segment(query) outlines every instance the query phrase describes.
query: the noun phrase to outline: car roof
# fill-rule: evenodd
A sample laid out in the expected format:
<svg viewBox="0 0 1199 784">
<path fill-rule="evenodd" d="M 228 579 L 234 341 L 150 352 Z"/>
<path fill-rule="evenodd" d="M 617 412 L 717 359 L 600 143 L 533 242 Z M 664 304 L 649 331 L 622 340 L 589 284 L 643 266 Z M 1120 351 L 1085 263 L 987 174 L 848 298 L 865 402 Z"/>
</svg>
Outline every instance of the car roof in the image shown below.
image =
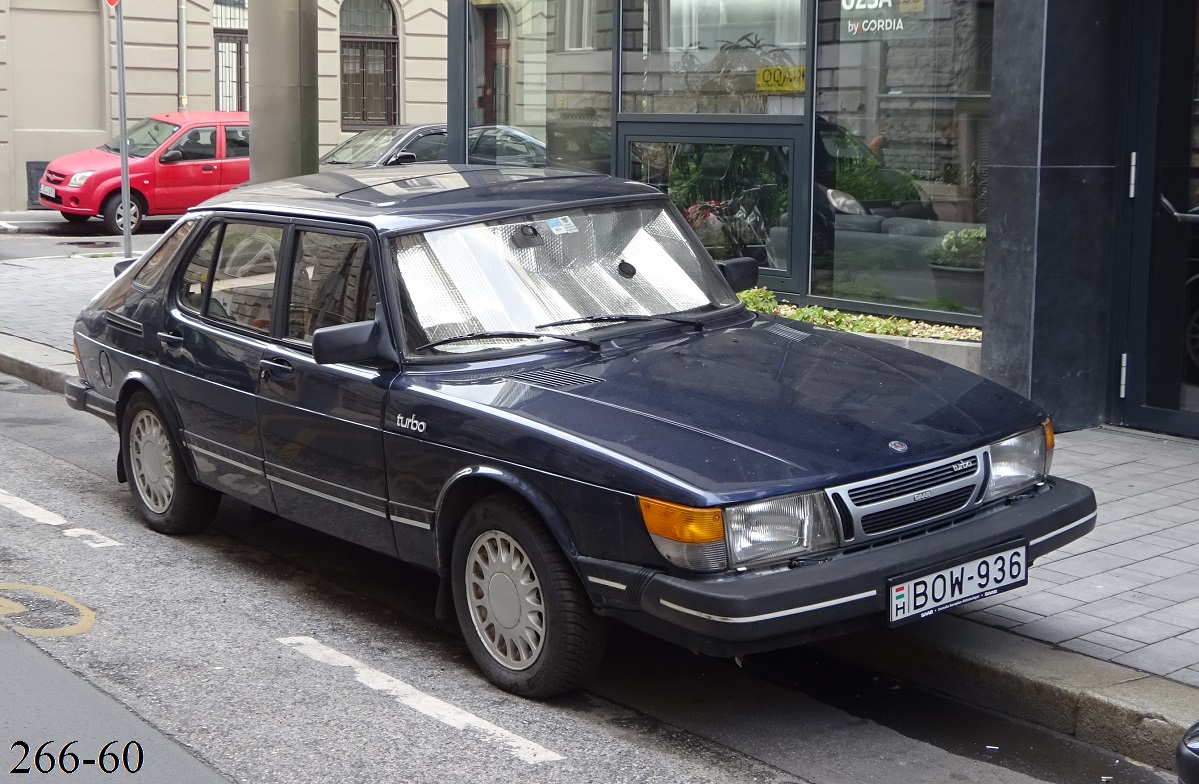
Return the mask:
<svg viewBox="0 0 1199 784">
<path fill-rule="evenodd" d="M 163 121 L 177 125 L 184 125 L 198 123 L 249 123 L 249 112 L 209 111 L 183 111 L 151 114 L 148 118 Z"/>
<path fill-rule="evenodd" d="M 524 212 L 544 212 L 558 206 L 587 202 L 663 198 L 663 193 L 651 186 L 591 172 L 568 169 L 428 163 L 385 167 L 352 167 L 237 188 L 203 203 L 195 211 L 216 209 L 304 217 L 347 220 L 369 224 L 381 231 L 403 231 Z"/>
</svg>

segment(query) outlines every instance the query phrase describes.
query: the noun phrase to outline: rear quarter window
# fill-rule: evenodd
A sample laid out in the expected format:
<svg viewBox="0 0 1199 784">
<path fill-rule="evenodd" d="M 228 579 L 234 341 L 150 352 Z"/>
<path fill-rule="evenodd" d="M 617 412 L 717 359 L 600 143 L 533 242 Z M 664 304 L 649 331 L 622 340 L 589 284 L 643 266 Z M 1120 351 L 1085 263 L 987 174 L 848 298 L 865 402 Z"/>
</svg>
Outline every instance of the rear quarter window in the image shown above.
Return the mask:
<svg viewBox="0 0 1199 784">
<path fill-rule="evenodd" d="M 199 218 L 189 218 L 177 223 L 146 255 L 145 259 L 134 277 L 134 284 L 144 288 L 150 288 L 156 285 L 161 278 L 162 274 L 199 221 Z"/>
</svg>

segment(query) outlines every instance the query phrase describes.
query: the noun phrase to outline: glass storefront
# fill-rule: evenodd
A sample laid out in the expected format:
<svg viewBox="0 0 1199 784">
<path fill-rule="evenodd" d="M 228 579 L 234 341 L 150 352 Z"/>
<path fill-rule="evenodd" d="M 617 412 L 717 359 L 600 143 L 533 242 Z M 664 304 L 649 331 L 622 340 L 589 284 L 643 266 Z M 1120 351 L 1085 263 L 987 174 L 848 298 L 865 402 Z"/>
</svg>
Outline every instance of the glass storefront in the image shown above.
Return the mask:
<svg viewBox="0 0 1199 784">
<path fill-rule="evenodd" d="M 500 162 L 520 163 L 510 148 L 522 147 L 531 150 L 530 163 L 574 166 L 611 174 L 612 160 L 612 0 L 519 0 L 513 3 L 496 0 L 472 0 L 470 19 L 471 50 L 469 124 L 473 130 L 469 143 L 473 157 L 487 159 L 492 139 L 510 150 Z"/>
<path fill-rule="evenodd" d="M 531 160 L 628 176 L 660 187 L 694 226 L 715 258 L 750 256 L 760 261 L 765 285 L 798 298 L 847 307 L 976 324 L 980 320 L 985 259 L 993 0 L 472 0 L 465 24 L 470 38 L 466 107 L 469 152 L 478 160 L 477 139 L 512 134 Z M 514 152 L 504 162 L 522 162 Z"/>
<path fill-rule="evenodd" d="M 962 314 L 981 314 L 986 234 L 986 177 L 989 142 L 990 77 L 993 0 L 821 0 L 819 10 L 814 132 L 811 294 L 828 297 Z"/>
<path fill-rule="evenodd" d="M 802 114 L 804 105 L 806 24 L 803 0 L 625 0 L 622 111 L 635 113 L 690 114 Z"/>
</svg>

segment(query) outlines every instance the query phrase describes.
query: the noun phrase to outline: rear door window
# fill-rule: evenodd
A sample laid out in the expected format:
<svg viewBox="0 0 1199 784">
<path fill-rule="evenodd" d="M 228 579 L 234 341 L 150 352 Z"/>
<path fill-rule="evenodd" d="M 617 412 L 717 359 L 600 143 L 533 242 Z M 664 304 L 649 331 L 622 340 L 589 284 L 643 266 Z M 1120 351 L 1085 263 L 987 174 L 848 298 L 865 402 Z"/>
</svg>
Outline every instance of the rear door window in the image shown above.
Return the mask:
<svg viewBox="0 0 1199 784">
<path fill-rule="evenodd" d="M 221 221 L 211 226 L 182 276 L 179 297 L 181 307 L 214 319 L 266 334 L 270 329 L 276 280 L 277 258 L 282 242 L 284 228 L 270 225 Z"/>
<path fill-rule="evenodd" d="M 224 130 L 225 134 L 225 158 L 237 158 L 248 157 L 250 153 L 249 126 L 226 126 Z"/>
</svg>

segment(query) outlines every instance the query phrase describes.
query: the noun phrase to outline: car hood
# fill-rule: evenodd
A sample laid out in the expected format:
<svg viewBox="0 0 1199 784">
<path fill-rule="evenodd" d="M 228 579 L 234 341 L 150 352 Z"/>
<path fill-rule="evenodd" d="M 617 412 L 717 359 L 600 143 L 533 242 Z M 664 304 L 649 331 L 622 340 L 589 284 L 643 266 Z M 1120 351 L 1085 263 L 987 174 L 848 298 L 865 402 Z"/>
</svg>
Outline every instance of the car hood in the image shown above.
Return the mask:
<svg viewBox="0 0 1199 784">
<path fill-rule="evenodd" d="M 605 353 L 564 367 L 512 374 L 487 384 L 493 390 L 479 398 L 479 383 L 439 386 L 440 394 L 467 397 L 536 424 L 538 432 L 559 434 L 675 478 L 688 488 L 729 500 L 850 481 L 961 453 L 1038 424 L 1042 413 L 1030 402 L 974 374 L 876 339 L 844 334 L 771 318 L 757 318 L 751 325 L 696 333 L 682 332 L 678 338 Z"/>
<path fill-rule="evenodd" d="M 70 175 L 82 171 L 93 171 L 100 172 L 120 165 L 120 159 L 118 155 L 99 148 L 95 148 L 71 154 L 56 159 L 49 164 L 48 168 L 61 174 Z"/>
</svg>

